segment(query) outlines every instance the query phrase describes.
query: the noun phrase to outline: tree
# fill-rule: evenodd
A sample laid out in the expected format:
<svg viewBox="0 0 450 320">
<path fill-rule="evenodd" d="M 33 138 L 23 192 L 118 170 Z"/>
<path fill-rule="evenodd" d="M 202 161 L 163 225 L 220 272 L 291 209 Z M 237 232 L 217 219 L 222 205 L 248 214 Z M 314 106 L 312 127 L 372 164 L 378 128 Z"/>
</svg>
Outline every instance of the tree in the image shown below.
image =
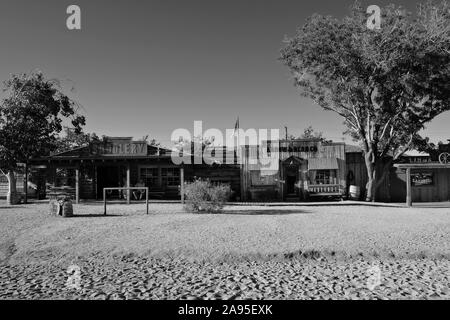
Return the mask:
<svg viewBox="0 0 450 320">
<path fill-rule="evenodd" d="M 20 163 L 26 163 L 34 157 L 47 155 L 56 148 L 58 135 L 63 130 L 63 121 L 69 121 L 77 134 L 81 132 L 81 128 L 85 123 L 85 118 L 79 114 L 77 105 L 62 92 L 58 81 L 45 79 L 41 72 L 35 72 L 28 74 L 14 75 L 4 83 L 6 96 L 0 106 L 0 171 L 7 176 L 9 184 L 8 203 L 13 204 L 17 203 L 16 182 L 16 172 Z"/>
<path fill-rule="evenodd" d="M 159 142 L 155 139 L 154 138 L 150 139 L 150 135 L 146 135 L 142 137 L 141 141 L 145 141 L 146 142 L 151 146 L 155 147 L 159 147 L 161 146 L 160 142 Z"/>
<path fill-rule="evenodd" d="M 281 53 L 281 60 L 291 70 L 296 86 L 300 88 L 303 95 L 312 99 L 318 105 L 343 117 L 348 133 L 362 144 L 368 174 L 367 201 L 375 201 L 376 192 L 393 162 L 397 160 L 421 138 L 418 133 L 435 117 L 450 109 L 450 6 L 446 0 L 439 4 L 428 3 L 419 5 L 416 17 L 399 7 L 390 5 L 383 8 L 381 29 L 370 30 L 367 26 L 367 14 L 357 1 L 352 7 L 350 15 L 341 20 L 329 16 L 313 15 L 307 22 L 287 43 Z"/>
<path fill-rule="evenodd" d="M 298 137 L 291 135 L 289 137 L 290 140 L 305 139 L 317 139 L 323 142 L 324 143 L 328 142 L 332 142 L 331 140 L 327 140 L 323 135 L 323 132 L 319 132 L 315 130 L 312 126 L 308 126 L 304 131 L 303 134 Z"/>
<path fill-rule="evenodd" d="M 95 133 L 75 132 L 75 128 L 65 127 L 64 130 L 65 134 L 63 136 L 59 136 L 56 141 L 56 145 L 54 153 L 59 153 L 63 152 L 88 145 L 93 142 L 100 141 L 102 140 Z"/>
</svg>

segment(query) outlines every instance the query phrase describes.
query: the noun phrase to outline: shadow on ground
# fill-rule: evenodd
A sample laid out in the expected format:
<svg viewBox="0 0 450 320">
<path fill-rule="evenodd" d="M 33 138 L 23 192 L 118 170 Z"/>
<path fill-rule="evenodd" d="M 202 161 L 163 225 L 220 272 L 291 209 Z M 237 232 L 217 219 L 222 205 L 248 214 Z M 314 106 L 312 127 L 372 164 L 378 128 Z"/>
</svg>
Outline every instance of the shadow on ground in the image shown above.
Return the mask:
<svg viewBox="0 0 450 320">
<path fill-rule="evenodd" d="M 125 215 L 115 214 L 106 214 L 108 215 L 100 214 L 77 214 L 69 218 L 105 218 L 118 217 L 122 217 Z"/>
<path fill-rule="evenodd" d="M 275 215 L 282 215 L 303 214 L 312 214 L 312 212 L 303 210 L 295 209 L 297 210 L 226 210 L 219 214 L 224 215 L 270 215 L 268 216 Z"/>
</svg>

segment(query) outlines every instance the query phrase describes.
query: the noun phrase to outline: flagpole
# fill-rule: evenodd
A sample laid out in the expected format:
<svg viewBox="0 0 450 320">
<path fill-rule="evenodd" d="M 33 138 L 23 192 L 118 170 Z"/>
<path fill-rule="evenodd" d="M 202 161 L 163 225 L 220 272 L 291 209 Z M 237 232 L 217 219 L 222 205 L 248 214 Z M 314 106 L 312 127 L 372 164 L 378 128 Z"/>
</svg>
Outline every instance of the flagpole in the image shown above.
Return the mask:
<svg viewBox="0 0 450 320">
<path fill-rule="evenodd" d="M 241 155 L 240 140 L 240 120 L 238 116 L 237 123 L 237 139 L 238 137 L 237 146 L 238 150 L 237 154 L 240 160 Z"/>
<path fill-rule="evenodd" d="M 240 201 L 244 201 L 245 197 L 243 189 L 244 187 L 244 180 L 245 182 L 244 175 L 244 162 L 241 156 L 240 137 L 240 120 L 238 116 L 236 124 L 235 129 L 235 131 L 238 130 L 237 134 L 237 138 L 238 140 L 236 146 L 238 150 L 237 151 L 237 163 L 235 164 L 238 164 L 240 168 L 240 180 L 241 188 Z"/>
</svg>

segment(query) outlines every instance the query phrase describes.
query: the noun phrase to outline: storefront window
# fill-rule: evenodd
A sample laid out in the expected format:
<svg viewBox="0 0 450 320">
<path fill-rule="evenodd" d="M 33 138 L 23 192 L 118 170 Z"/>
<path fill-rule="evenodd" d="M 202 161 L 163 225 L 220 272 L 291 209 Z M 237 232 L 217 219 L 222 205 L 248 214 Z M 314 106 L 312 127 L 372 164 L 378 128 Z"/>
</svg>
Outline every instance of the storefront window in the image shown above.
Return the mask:
<svg viewBox="0 0 450 320">
<path fill-rule="evenodd" d="M 178 168 L 162 168 L 161 175 L 162 173 L 162 184 L 168 187 L 176 187 L 180 185 L 180 169 Z"/>
<path fill-rule="evenodd" d="M 158 168 L 141 168 L 140 171 L 140 180 L 141 178 L 144 182 L 146 187 L 150 187 L 148 188 L 154 187 L 158 185 Z"/>
<path fill-rule="evenodd" d="M 328 185 L 335 184 L 336 176 L 336 170 L 316 170 L 310 172 L 311 180 L 312 184 L 317 185 Z"/>
</svg>

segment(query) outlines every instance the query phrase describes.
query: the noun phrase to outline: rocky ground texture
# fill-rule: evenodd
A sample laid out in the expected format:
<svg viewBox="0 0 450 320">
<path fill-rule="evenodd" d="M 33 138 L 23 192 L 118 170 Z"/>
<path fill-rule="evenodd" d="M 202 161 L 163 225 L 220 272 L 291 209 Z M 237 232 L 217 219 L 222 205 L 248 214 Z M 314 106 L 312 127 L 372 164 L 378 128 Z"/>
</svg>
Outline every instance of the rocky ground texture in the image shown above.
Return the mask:
<svg viewBox="0 0 450 320">
<path fill-rule="evenodd" d="M 195 262 L 167 259 L 153 259 L 137 257 L 123 257 L 109 258 L 96 257 L 74 260 L 70 263 L 59 262 L 48 264 L 16 265 L 4 264 L 0 266 L 0 299 L 175 299 L 185 300 L 200 299 L 274 299 L 278 300 L 291 299 L 450 299 L 450 260 L 433 260 L 428 259 L 368 261 L 361 258 L 345 262 L 341 261 L 304 259 L 234 262 L 229 263 Z M 79 282 L 76 273 L 68 274 L 68 268 L 72 265 L 78 266 L 80 271 Z M 379 282 L 377 282 L 377 269 L 379 272 Z"/>
</svg>

